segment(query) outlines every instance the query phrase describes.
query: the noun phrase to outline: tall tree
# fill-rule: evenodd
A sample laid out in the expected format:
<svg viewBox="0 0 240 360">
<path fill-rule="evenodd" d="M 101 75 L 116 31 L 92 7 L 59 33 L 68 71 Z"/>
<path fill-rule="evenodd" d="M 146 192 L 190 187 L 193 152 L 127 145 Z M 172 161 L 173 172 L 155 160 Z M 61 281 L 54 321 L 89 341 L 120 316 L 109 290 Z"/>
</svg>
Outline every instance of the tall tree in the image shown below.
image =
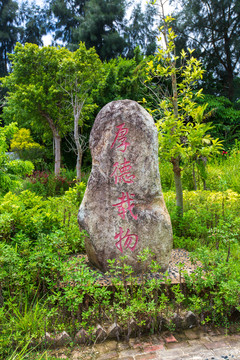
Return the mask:
<svg viewBox="0 0 240 360">
<path fill-rule="evenodd" d="M 18 5 L 16 1 L 10 0 L 2 0 L 0 3 L 0 76 L 6 75 L 8 71 L 8 57 L 7 53 L 11 53 L 13 50 L 17 40 L 18 36 L 19 29 L 18 22 Z"/>
<path fill-rule="evenodd" d="M 54 16 L 55 22 L 51 18 L 51 24 L 50 26 L 54 33 L 54 40 L 60 40 L 67 44 L 73 43 L 73 34 L 74 30 L 78 28 L 81 22 L 84 17 L 84 11 L 85 3 L 89 0 L 51 0 L 49 3 L 50 12 L 52 12 Z"/>
<path fill-rule="evenodd" d="M 124 38 L 123 30 L 124 26 L 124 19 L 126 8 L 126 0 L 51 0 L 50 7 L 55 19 L 54 39 L 63 41 L 70 50 L 76 50 L 80 42 L 85 42 L 87 48 L 95 47 L 97 52 L 102 59 L 107 59 L 121 55 L 126 44 Z"/>
<path fill-rule="evenodd" d="M 23 44 L 27 42 L 35 44 L 42 46 L 43 45 L 42 36 L 47 34 L 47 15 L 46 10 L 40 7 L 34 3 L 29 4 L 29 3 L 25 1 L 21 5 L 19 9 L 19 21 L 21 21 L 21 28 L 19 32 L 19 36 L 18 41 Z"/>
<path fill-rule="evenodd" d="M 77 159 L 77 176 L 80 181 L 81 175 L 81 166 L 83 150 L 81 141 L 79 141 L 80 133 L 79 129 L 83 131 L 83 126 L 90 113 L 96 106 L 92 103 L 91 92 L 101 74 L 101 62 L 94 48 L 87 50 L 83 42 L 76 51 L 72 52 L 63 47 L 45 47 L 39 48 L 37 45 L 28 43 L 24 46 L 17 42 L 14 53 L 15 54 L 11 54 L 12 66 L 12 70 L 11 74 L 2 79 L 3 86 L 7 86 L 9 90 L 7 98 L 7 103 L 3 110 L 3 117 L 6 122 L 17 121 L 19 125 L 39 131 L 50 133 L 53 139 L 55 158 L 55 174 L 59 175 L 61 164 L 61 139 L 67 134 L 73 130 Z"/>
<path fill-rule="evenodd" d="M 129 20 L 127 17 L 127 12 L 132 4 L 132 0 L 51 0 L 50 7 L 55 19 L 55 29 L 52 25 L 55 40 L 62 40 L 70 50 L 76 50 L 80 41 L 85 42 L 88 49 L 94 46 L 101 59 L 109 59 L 122 55 L 133 58 L 135 46 L 140 46 L 142 52 L 147 55 L 154 53 L 156 46 L 156 36 L 154 14 L 152 7 L 148 5 L 142 10 L 140 3 L 134 6 Z"/>
<path fill-rule="evenodd" d="M 153 3 L 159 8 L 162 17 L 163 25 L 160 29 L 161 35 L 159 38 L 160 43 L 165 43 L 165 48 L 159 47 L 154 59 L 149 62 L 147 68 L 147 81 L 151 87 L 152 81 L 156 79 L 161 96 L 159 104 L 155 110 L 160 115 L 157 121 L 157 125 L 159 132 L 159 137 L 160 155 L 166 160 L 172 162 L 176 192 L 176 203 L 179 215 L 183 214 L 183 198 L 181 174 L 183 162 L 190 162 L 197 161 L 202 156 L 207 157 L 212 153 L 217 152 L 221 148 L 221 144 L 218 139 L 214 139 L 207 133 L 210 129 L 212 125 L 203 123 L 204 113 L 206 106 L 198 106 L 195 99 L 201 97 L 202 89 L 194 93 L 194 88 L 199 80 L 201 79 L 204 71 L 201 67 L 201 62 L 192 56 L 193 50 L 188 49 L 188 55 L 183 49 L 179 58 L 176 54 L 176 50 L 174 40 L 176 36 L 171 26 L 172 18 L 168 16 L 164 16 L 163 0 L 154 0 Z M 156 85 L 156 81 L 152 90 L 153 94 Z M 158 100 L 158 94 L 156 96 Z"/>
<path fill-rule="evenodd" d="M 81 181 L 81 170 L 84 147 L 83 127 L 86 119 L 89 115 L 89 113 L 95 109 L 96 105 L 92 103 L 91 94 L 92 89 L 100 79 L 102 64 L 94 48 L 87 50 L 84 44 L 80 43 L 79 48 L 74 52 L 68 52 L 64 59 L 58 76 L 58 80 L 60 87 L 64 91 L 67 96 L 66 101 L 66 105 L 71 109 L 73 122 L 72 126 L 73 130 L 73 135 L 75 146 L 75 150 L 77 157 L 76 167 L 77 175 L 77 180 Z"/>
<path fill-rule="evenodd" d="M 12 72 L 6 77 L 1 79 L 3 85 L 9 89 L 7 99 L 7 103 L 3 110 L 3 116 L 4 120 L 10 122 L 14 120 L 23 126 L 29 127 L 29 123 L 36 129 L 49 132 L 52 134 L 54 144 L 55 162 L 55 174 L 58 175 L 60 171 L 61 161 L 61 138 L 65 135 L 68 130 L 66 119 L 69 115 L 65 105 L 64 93 L 58 88 L 56 83 L 57 75 L 63 59 L 67 50 L 64 48 L 46 47 L 40 48 L 37 45 L 28 43 L 24 45 L 17 43 L 14 50 L 14 53 L 9 56 L 12 63 Z"/>
<path fill-rule="evenodd" d="M 133 9 L 125 32 L 125 38 L 127 43 L 126 52 L 127 57 L 133 57 L 134 53 L 134 49 L 139 46 L 142 52 L 146 55 L 154 54 L 157 47 L 156 41 L 157 31 L 156 20 L 156 16 L 155 9 L 148 3 L 143 11 L 139 2 Z"/>
<path fill-rule="evenodd" d="M 126 7 L 126 0 L 89 0 L 85 6 L 85 15 L 83 20 L 78 28 L 73 31 L 73 43 L 77 44 L 81 41 L 85 42 L 87 48 L 94 46 L 101 59 L 109 59 L 122 54 L 125 46 L 125 41 L 122 32 Z"/>
<path fill-rule="evenodd" d="M 171 0 L 175 5 L 179 5 L 179 9 L 175 14 L 177 21 L 177 32 L 179 35 L 176 44 L 180 48 L 187 46 L 196 48 L 196 54 L 202 61 L 208 72 L 212 74 L 210 81 L 217 84 L 214 89 L 216 94 L 222 94 L 226 96 L 231 100 L 235 100 L 235 90 L 234 81 L 240 69 L 240 4 L 239 0 L 193 0 L 189 1 L 181 0 Z"/>
<path fill-rule="evenodd" d="M 124 99 L 128 98 L 137 101 L 141 101 L 146 92 L 143 82 L 144 75 L 147 62 L 149 59 L 148 57 L 144 57 L 140 52 L 139 48 L 136 48 L 134 52 L 134 58 L 131 59 L 119 57 L 103 63 L 103 70 L 104 74 L 103 78 L 97 85 L 97 90 L 95 90 L 93 96 L 97 104 L 101 107 L 114 100 L 119 99 Z"/>
</svg>

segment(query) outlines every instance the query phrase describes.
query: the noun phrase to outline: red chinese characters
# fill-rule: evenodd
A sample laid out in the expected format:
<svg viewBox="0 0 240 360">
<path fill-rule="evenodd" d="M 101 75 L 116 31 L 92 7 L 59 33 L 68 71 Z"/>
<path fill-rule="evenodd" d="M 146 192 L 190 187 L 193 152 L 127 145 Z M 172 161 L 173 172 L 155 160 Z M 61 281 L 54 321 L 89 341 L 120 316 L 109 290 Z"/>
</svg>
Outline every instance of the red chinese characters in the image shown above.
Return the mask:
<svg viewBox="0 0 240 360">
<path fill-rule="evenodd" d="M 123 251 L 122 246 L 122 242 L 125 238 L 126 240 L 124 244 L 124 247 L 128 248 L 132 251 L 134 251 L 138 242 L 138 236 L 135 234 L 130 234 L 130 232 L 129 228 L 124 236 L 122 227 L 120 227 L 120 231 L 119 233 L 115 235 L 115 240 L 119 238 L 115 245 L 122 253 Z"/>
<path fill-rule="evenodd" d="M 118 130 L 116 134 L 115 138 L 111 146 L 112 149 L 114 145 L 117 141 L 119 144 L 116 149 L 121 148 L 119 149 L 121 152 L 125 152 L 127 147 L 128 146 L 131 144 L 126 141 L 127 140 L 126 136 L 128 133 L 128 128 L 124 128 L 125 123 L 123 123 L 117 126 Z"/>
<path fill-rule="evenodd" d="M 134 215 L 132 211 L 133 207 L 134 209 L 134 205 L 133 203 L 134 199 L 132 198 L 130 198 L 130 196 L 134 197 L 136 195 L 132 194 L 129 196 L 128 192 L 124 193 L 125 192 L 122 192 L 122 196 L 119 198 L 120 202 L 116 204 L 111 205 L 114 206 L 118 207 L 118 215 L 123 219 L 125 219 L 126 212 L 129 211 L 132 217 L 136 220 L 137 220 L 137 215 Z"/>
<path fill-rule="evenodd" d="M 128 184 L 134 183 L 135 175 L 131 173 L 132 167 L 129 160 L 128 162 L 124 156 L 124 161 L 121 163 L 117 161 L 114 165 L 114 170 L 110 176 L 114 178 L 115 185 L 122 182 Z M 129 212 L 133 219 L 137 221 L 138 215 L 133 213 L 134 203 L 134 194 L 130 194 L 127 192 L 122 192 L 121 196 L 117 199 L 120 199 L 118 203 L 111 205 L 118 208 L 118 214 L 124 221 L 127 212 Z M 131 234 L 128 228 L 125 234 L 123 228 L 119 226 L 119 233 L 115 233 L 114 239 L 118 240 L 115 244 L 118 250 L 123 251 L 123 246 L 134 252 L 138 242 L 138 235 L 134 234 Z M 111 146 L 112 149 L 116 143 L 118 146 L 115 148 L 124 153 L 130 144 L 127 140 L 128 128 L 124 127 L 125 123 L 116 126 L 117 129 L 115 138 Z"/>
<path fill-rule="evenodd" d="M 115 184 L 122 181 L 126 183 L 133 183 L 133 179 L 135 179 L 135 175 L 131 174 L 130 169 L 131 171 L 132 166 L 130 165 L 130 161 L 127 161 L 124 157 L 124 162 L 120 164 L 117 161 L 114 165 L 114 169 L 113 173 L 109 176 L 114 177 Z"/>
</svg>

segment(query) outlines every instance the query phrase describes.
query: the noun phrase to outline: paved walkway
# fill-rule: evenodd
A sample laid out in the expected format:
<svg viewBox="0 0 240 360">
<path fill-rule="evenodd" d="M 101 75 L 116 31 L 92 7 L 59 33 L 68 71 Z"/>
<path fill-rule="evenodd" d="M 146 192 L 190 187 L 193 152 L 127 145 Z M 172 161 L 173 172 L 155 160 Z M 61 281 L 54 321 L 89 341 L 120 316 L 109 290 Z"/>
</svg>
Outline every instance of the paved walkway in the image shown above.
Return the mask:
<svg viewBox="0 0 240 360">
<path fill-rule="evenodd" d="M 161 360 L 221 360 L 225 359 L 232 360 L 240 360 L 240 334 L 225 335 L 223 330 L 220 329 L 205 331 L 197 329 L 195 330 L 188 330 L 173 334 L 168 332 L 164 333 L 159 336 L 155 335 L 146 337 L 141 337 L 141 339 L 132 339 L 128 342 L 107 341 L 101 344 L 97 344 L 87 347 L 75 349 L 67 356 L 63 353 L 56 354 L 59 359 L 86 360 L 96 359 L 99 360 Z"/>
</svg>

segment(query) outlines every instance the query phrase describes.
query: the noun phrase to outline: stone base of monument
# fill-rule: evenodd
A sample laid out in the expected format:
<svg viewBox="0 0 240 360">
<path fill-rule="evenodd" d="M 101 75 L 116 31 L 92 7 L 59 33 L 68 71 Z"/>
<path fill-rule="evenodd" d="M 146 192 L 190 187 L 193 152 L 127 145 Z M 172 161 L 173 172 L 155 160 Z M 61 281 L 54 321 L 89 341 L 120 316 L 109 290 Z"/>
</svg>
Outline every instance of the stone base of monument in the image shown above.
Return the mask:
<svg viewBox="0 0 240 360">
<path fill-rule="evenodd" d="M 192 264 L 190 259 L 189 252 L 183 249 L 172 249 L 171 256 L 168 269 L 168 276 L 165 278 L 171 280 L 171 284 L 178 284 L 180 281 L 180 276 L 179 269 L 181 266 L 181 272 L 187 272 L 189 275 L 194 272 L 197 267 L 201 266 L 201 262 L 197 262 L 194 264 Z M 79 258 L 79 261 L 83 261 L 81 260 L 84 259 L 89 268 L 90 272 L 92 271 L 94 276 L 97 272 L 98 278 L 97 276 L 96 282 L 103 286 L 107 286 L 112 285 L 111 276 L 107 274 L 102 272 L 97 268 L 91 265 L 88 259 L 87 255 L 80 254 L 73 257 L 75 258 Z M 151 274 L 149 275 L 158 278 L 163 278 L 165 274 L 159 273 Z M 181 275 L 181 282 L 184 282 L 184 278 Z M 144 274 L 147 276 L 149 274 Z M 77 270 L 77 263 L 76 268 Z M 140 281 L 140 274 L 139 279 Z"/>
</svg>

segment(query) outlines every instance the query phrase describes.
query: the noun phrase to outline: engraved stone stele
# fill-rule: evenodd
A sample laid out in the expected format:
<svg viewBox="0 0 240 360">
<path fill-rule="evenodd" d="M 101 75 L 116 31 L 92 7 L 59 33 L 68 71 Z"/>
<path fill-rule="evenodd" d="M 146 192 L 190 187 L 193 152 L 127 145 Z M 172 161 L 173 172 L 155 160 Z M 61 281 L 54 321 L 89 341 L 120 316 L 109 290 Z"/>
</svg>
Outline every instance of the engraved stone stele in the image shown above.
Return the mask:
<svg viewBox="0 0 240 360">
<path fill-rule="evenodd" d="M 92 157 L 92 169 L 85 194 L 79 210 L 78 218 L 80 229 L 85 229 L 89 235 L 85 240 L 85 247 L 90 262 L 104 272 L 108 269 L 108 259 L 117 259 L 121 256 L 126 255 L 126 263 L 132 266 L 135 273 L 139 273 L 142 268 L 137 256 L 143 249 L 148 248 L 153 251 L 155 260 L 160 264 L 162 272 L 167 269 L 172 248 L 172 229 L 169 215 L 165 205 L 161 188 L 158 159 L 158 139 L 157 130 L 152 118 L 146 110 L 135 101 L 127 100 L 120 100 L 109 103 L 100 111 L 95 120 L 90 136 L 90 146 Z"/>
</svg>

